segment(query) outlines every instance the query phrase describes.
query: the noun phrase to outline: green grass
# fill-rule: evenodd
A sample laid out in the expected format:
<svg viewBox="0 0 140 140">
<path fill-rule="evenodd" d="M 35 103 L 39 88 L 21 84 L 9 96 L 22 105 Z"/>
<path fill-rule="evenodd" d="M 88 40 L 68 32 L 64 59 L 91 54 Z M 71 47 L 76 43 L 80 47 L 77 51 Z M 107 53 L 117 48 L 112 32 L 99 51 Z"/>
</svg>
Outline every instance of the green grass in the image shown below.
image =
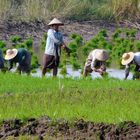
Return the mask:
<svg viewBox="0 0 140 140">
<path fill-rule="evenodd" d="M 64 118 L 70 121 L 74 119 L 81 119 L 97 122 L 113 123 L 117 123 L 130 120 L 135 122 L 140 123 L 139 115 L 140 113 L 140 85 L 139 81 L 135 81 L 129 80 L 124 81 L 115 79 L 100 79 L 92 80 L 89 78 L 75 79 L 43 78 L 37 78 L 26 76 L 20 76 L 16 74 L 7 73 L 5 74 L 0 74 L 0 120 L 3 120 L 15 118 L 25 119 L 31 117 L 37 118 L 41 116 L 47 115 L 54 119 L 60 118 Z"/>
<path fill-rule="evenodd" d="M 11 0 L 13 1 L 7 0 L 0 0 L 1 5 L 0 6 L 0 17 L 1 21 L 6 21 L 11 20 L 15 22 L 16 21 L 25 21 L 27 22 L 39 20 L 40 21 L 47 21 L 48 24 L 48 19 L 50 19 L 54 17 L 65 18 L 72 20 L 72 19 L 77 20 L 89 20 L 102 19 L 120 21 L 123 19 L 129 19 L 127 20 L 133 19 L 137 19 L 139 18 L 140 10 L 139 6 L 140 2 L 137 0 L 31 0 Z"/>
</svg>

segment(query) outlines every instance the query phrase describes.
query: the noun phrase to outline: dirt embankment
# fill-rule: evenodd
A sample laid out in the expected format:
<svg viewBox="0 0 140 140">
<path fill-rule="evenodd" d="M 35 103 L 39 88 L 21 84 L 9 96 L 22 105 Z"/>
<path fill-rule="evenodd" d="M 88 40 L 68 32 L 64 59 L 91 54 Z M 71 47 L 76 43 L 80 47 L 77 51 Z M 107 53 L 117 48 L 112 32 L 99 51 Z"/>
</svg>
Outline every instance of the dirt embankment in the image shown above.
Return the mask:
<svg viewBox="0 0 140 140">
<path fill-rule="evenodd" d="M 10 137 L 8 136 L 18 137 L 22 135 L 25 135 L 36 136 L 41 140 L 45 139 L 46 137 L 49 138 L 49 137 L 54 139 L 61 140 L 65 139 L 66 140 L 98 140 L 96 139 L 103 140 L 136 140 L 140 139 L 140 125 L 138 125 L 132 122 L 125 122 L 121 123 L 118 125 L 110 124 L 87 122 L 83 120 L 79 120 L 75 121 L 71 124 L 65 120 L 61 119 L 56 121 L 52 121 L 49 117 L 46 116 L 39 119 L 34 119 L 32 118 L 23 123 L 22 121 L 17 119 L 13 120 L 11 120 L 3 121 L 0 127 L 0 139 L 4 139 Z"/>
<path fill-rule="evenodd" d="M 100 29 L 107 29 L 109 36 L 116 28 L 120 28 L 127 27 L 129 28 L 134 27 L 140 27 L 138 26 L 133 26 L 136 24 L 128 23 L 119 23 L 119 24 L 107 22 L 105 21 L 85 21 L 81 22 L 73 21 L 64 21 L 65 24 L 66 25 L 60 28 L 64 34 L 66 42 L 68 43 L 70 41 L 68 37 L 70 34 L 75 33 L 82 35 L 85 40 L 88 40 L 94 36 Z M 7 45 L 8 47 L 11 45 L 10 40 L 10 36 L 15 35 L 19 35 L 23 37 L 23 38 L 32 37 L 34 40 L 34 46 L 37 47 L 38 47 L 39 44 L 44 33 L 47 32 L 48 28 L 47 23 L 36 21 L 38 22 L 30 23 L 24 23 L 26 22 L 16 23 L 10 22 L 0 23 L 0 40 L 5 40 L 7 41 Z M 140 39 L 140 32 L 138 29 L 137 38 Z"/>
</svg>

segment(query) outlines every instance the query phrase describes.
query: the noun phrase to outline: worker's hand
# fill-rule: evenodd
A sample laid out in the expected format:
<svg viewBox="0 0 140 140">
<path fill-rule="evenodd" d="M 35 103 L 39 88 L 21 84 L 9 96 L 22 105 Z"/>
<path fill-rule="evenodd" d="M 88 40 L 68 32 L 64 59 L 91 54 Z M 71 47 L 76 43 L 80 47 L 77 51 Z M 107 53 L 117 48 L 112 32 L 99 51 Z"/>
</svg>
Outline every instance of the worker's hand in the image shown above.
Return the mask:
<svg viewBox="0 0 140 140">
<path fill-rule="evenodd" d="M 63 43 L 61 47 L 63 48 L 66 48 L 66 45 L 64 44 Z"/>
<path fill-rule="evenodd" d="M 104 75 L 106 72 L 102 69 L 101 68 L 96 71 L 99 72 L 100 75 Z"/>
</svg>

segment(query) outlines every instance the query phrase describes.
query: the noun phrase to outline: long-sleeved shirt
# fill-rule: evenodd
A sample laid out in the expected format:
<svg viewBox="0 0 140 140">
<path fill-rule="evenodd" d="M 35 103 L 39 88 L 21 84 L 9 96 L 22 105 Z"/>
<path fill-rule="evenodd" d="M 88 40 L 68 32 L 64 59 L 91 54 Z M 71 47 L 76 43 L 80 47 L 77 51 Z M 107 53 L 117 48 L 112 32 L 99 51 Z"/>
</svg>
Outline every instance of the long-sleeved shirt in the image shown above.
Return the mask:
<svg viewBox="0 0 140 140">
<path fill-rule="evenodd" d="M 27 50 L 23 48 L 19 48 L 18 51 L 17 55 L 13 58 L 14 59 L 9 60 L 9 68 L 10 70 L 13 66 L 13 63 L 18 63 L 20 65 L 24 65 L 25 60 L 28 53 L 28 51 Z"/>
<path fill-rule="evenodd" d="M 105 61 L 101 61 L 97 60 L 95 56 L 97 50 L 98 52 L 99 50 L 100 49 L 96 49 L 92 51 L 91 51 L 89 55 L 88 56 L 87 60 L 86 61 L 86 66 L 89 66 L 90 64 L 91 69 L 96 68 L 100 68 L 101 66 L 105 67 L 103 68 L 106 69 L 105 66 Z"/>
<path fill-rule="evenodd" d="M 134 52 L 134 57 L 131 63 L 127 64 L 125 67 L 125 80 L 128 76 L 130 71 L 130 66 L 131 64 L 135 64 L 136 66 L 135 71 L 140 71 L 140 52 L 136 52 L 135 54 Z"/>
<path fill-rule="evenodd" d="M 60 46 L 63 42 L 63 36 L 61 32 L 53 30 L 54 29 L 49 29 L 47 35 L 48 35 L 47 38 L 45 50 L 45 54 L 47 54 L 51 55 L 56 56 L 56 47 L 58 47 L 58 54 L 60 57 Z"/>
</svg>

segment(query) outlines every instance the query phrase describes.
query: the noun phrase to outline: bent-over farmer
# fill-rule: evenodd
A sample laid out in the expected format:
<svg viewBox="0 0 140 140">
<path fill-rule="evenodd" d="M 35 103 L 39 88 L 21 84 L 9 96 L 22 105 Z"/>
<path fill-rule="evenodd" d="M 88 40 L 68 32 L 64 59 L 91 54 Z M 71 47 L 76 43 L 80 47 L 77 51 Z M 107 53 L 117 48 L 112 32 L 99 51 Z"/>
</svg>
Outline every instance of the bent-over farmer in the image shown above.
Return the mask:
<svg viewBox="0 0 140 140">
<path fill-rule="evenodd" d="M 109 57 L 109 55 L 107 51 L 103 49 L 94 49 L 96 50 L 92 50 L 89 54 L 85 64 L 84 69 L 83 75 L 86 76 L 90 73 L 94 72 L 92 71 L 97 72 L 102 76 L 105 74 L 106 70 L 106 61 Z"/>
<path fill-rule="evenodd" d="M 134 52 L 127 52 L 129 53 L 124 53 L 122 56 L 122 62 L 121 60 L 122 65 L 125 65 L 125 78 L 123 79 L 127 79 L 127 77 L 129 76 L 130 68 L 130 67 L 133 63 L 135 65 L 133 77 L 133 79 L 140 79 L 140 52 L 132 53 Z"/>
<path fill-rule="evenodd" d="M 30 74 L 31 66 L 31 55 L 29 51 L 24 48 L 21 48 L 17 49 L 9 49 L 6 51 L 5 60 L 8 60 L 9 62 L 9 68 L 7 69 L 11 70 L 13 68 L 13 64 L 18 64 L 17 69 L 17 70 L 21 75 L 21 72 L 25 73 Z"/>
</svg>

